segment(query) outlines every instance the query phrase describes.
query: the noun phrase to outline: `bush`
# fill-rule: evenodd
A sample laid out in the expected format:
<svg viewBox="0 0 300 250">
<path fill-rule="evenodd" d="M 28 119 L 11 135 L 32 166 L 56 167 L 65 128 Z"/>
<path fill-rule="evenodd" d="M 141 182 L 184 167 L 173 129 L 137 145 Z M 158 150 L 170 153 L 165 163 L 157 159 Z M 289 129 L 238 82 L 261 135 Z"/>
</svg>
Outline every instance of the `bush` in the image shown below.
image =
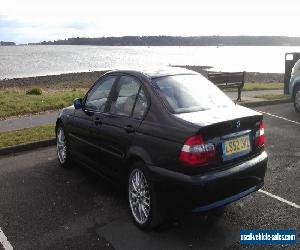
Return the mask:
<svg viewBox="0 0 300 250">
<path fill-rule="evenodd" d="M 26 91 L 26 95 L 41 95 L 42 93 L 42 89 L 40 88 L 33 88 L 31 89 Z"/>
</svg>

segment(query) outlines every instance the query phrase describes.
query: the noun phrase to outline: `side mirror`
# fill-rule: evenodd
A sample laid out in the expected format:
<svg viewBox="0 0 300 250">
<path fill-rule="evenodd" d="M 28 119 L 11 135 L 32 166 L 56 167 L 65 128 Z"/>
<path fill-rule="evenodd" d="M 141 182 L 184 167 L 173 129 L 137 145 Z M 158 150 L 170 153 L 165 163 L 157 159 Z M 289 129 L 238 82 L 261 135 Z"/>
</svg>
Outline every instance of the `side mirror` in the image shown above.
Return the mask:
<svg viewBox="0 0 300 250">
<path fill-rule="evenodd" d="M 83 108 L 82 99 L 83 98 L 76 98 L 73 102 L 75 109 L 82 109 Z"/>
</svg>

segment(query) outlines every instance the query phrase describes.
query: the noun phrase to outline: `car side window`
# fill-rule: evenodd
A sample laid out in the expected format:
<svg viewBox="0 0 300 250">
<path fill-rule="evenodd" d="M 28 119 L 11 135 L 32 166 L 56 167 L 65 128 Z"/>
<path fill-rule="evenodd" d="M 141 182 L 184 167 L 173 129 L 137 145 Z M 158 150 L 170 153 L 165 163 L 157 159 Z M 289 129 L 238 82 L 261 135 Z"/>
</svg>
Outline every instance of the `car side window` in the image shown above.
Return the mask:
<svg viewBox="0 0 300 250">
<path fill-rule="evenodd" d="M 110 112 L 114 114 L 129 116 L 131 116 L 132 110 L 134 106 L 134 104 L 140 88 L 140 84 L 138 81 L 131 77 L 127 76 L 122 76 L 119 81 L 120 87 L 119 93 L 117 98 L 116 101 L 112 103 Z"/>
<path fill-rule="evenodd" d="M 109 76 L 93 87 L 93 88 L 88 95 L 86 99 L 85 106 L 86 109 L 95 111 L 99 112 L 103 112 L 107 103 L 110 92 L 116 78 L 116 76 Z"/>
<path fill-rule="evenodd" d="M 138 119 L 142 119 L 144 115 L 148 105 L 147 99 L 144 91 L 141 87 L 137 98 L 133 113 L 133 118 Z"/>
</svg>

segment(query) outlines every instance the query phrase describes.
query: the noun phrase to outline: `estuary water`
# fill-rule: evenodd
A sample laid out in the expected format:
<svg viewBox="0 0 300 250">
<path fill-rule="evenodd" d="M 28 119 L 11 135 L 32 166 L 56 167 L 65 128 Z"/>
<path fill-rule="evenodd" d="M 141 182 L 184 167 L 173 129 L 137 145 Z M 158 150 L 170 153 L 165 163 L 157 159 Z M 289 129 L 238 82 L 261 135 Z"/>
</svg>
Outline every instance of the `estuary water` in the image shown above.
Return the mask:
<svg viewBox="0 0 300 250">
<path fill-rule="evenodd" d="M 172 65 L 191 65 L 212 66 L 213 70 L 222 71 L 240 71 L 274 73 L 284 73 L 284 67 L 285 53 L 290 52 L 300 52 L 300 47 L 276 46 L 257 46 L 253 47 L 233 46 L 222 46 L 218 47 L 212 46 L 125 46 L 62 46 L 56 45 L 45 46 L 38 45 L 34 46 L 0 46 L 0 79 L 9 78 L 48 75 L 64 73 L 93 71 L 107 69 L 114 69 L 155 66 Z"/>
</svg>

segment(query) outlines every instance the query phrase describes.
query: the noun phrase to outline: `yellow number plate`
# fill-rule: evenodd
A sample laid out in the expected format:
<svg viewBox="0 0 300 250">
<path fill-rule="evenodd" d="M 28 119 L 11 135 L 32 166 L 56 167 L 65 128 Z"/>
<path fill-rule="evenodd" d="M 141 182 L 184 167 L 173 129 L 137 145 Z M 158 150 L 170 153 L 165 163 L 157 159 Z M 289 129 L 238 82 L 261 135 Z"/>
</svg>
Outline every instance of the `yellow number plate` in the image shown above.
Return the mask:
<svg viewBox="0 0 300 250">
<path fill-rule="evenodd" d="M 246 136 L 243 136 L 228 140 L 224 141 L 223 148 L 223 159 L 226 160 L 227 160 L 244 155 L 250 152 L 251 151 L 250 140 L 249 135 L 244 135 Z"/>
</svg>

